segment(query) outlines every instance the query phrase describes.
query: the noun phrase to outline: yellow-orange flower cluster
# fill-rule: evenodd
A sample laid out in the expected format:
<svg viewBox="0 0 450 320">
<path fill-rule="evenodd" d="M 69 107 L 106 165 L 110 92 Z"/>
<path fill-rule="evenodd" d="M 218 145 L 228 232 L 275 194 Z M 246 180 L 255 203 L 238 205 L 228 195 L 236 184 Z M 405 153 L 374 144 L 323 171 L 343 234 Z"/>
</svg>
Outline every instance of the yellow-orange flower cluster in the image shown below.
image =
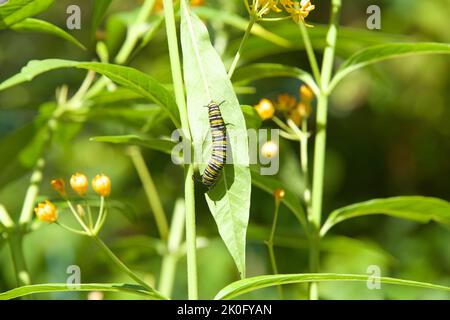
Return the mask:
<svg viewBox="0 0 450 320">
<path fill-rule="evenodd" d="M 92 181 L 92 187 L 95 192 L 101 196 L 105 197 L 109 196 L 111 189 L 111 181 L 109 177 L 103 174 L 97 174 Z M 89 184 L 87 176 L 81 173 L 76 173 L 71 176 L 70 181 L 70 185 L 73 190 L 80 196 L 85 196 L 88 190 Z M 52 188 L 60 194 L 63 198 L 67 199 L 67 193 L 65 188 L 65 184 L 63 179 L 53 179 L 51 183 Z"/>
<path fill-rule="evenodd" d="M 291 94 L 285 93 L 278 95 L 275 103 L 266 98 L 261 99 L 259 103 L 255 107 L 256 112 L 258 113 L 262 120 L 267 120 L 275 116 L 275 110 L 283 114 L 288 118 L 292 120 L 295 124 L 300 125 L 303 119 L 308 118 L 312 110 L 311 103 L 314 98 L 314 93 L 308 86 L 302 85 L 299 89 L 300 102 L 297 98 Z"/>
<path fill-rule="evenodd" d="M 301 22 L 305 23 L 305 18 L 315 9 L 315 5 L 312 4 L 310 0 L 256 0 L 247 0 L 250 2 L 248 7 L 253 9 L 255 5 L 257 6 L 256 10 L 259 17 L 263 17 L 271 12 L 279 13 L 283 11 L 291 15 L 295 22 Z"/>
<path fill-rule="evenodd" d="M 258 10 L 265 10 L 259 14 L 263 15 L 271 11 L 278 13 L 282 11 L 277 5 L 278 5 L 278 0 L 259 0 L 258 3 Z"/>
<path fill-rule="evenodd" d="M 293 18 L 296 22 L 303 21 L 304 23 L 305 18 L 315 9 L 315 5 L 312 4 L 310 0 L 293 1 L 291 0 L 280 0 L 280 4 L 283 6 L 287 13 L 291 14 Z"/>
<path fill-rule="evenodd" d="M 295 101 L 292 108 L 288 110 L 287 115 L 288 113 L 288 118 L 292 120 L 296 125 L 300 125 L 303 119 L 308 118 L 312 110 L 311 103 L 314 97 L 314 94 L 310 88 L 305 85 L 303 85 L 299 88 L 300 102 L 297 103 L 296 99 L 293 97 Z"/>
</svg>

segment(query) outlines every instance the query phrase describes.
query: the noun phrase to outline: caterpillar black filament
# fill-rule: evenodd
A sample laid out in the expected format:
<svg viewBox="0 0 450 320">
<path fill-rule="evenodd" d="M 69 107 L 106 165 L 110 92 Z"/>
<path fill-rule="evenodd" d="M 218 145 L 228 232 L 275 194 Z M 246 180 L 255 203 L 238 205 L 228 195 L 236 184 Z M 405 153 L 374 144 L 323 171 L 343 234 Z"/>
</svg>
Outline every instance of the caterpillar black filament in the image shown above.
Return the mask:
<svg viewBox="0 0 450 320">
<path fill-rule="evenodd" d="M 211 101 L 207 106 L 212 138 L 212 154 L 207 166 L 202 175 L 202 184 L 210 189 L 214 186 L 220 176 L 226 161 L 227 138 L 226 133 L 226 127 L 220 111 L 220 104 Z"/>
</svg>

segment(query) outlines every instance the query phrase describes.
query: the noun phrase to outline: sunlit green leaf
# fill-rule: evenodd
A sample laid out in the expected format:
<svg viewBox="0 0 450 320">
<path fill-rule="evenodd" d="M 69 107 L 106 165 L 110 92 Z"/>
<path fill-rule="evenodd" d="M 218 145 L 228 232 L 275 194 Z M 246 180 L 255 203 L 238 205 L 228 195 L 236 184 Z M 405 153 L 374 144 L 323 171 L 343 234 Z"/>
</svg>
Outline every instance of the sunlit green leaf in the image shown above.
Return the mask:
<svg viewBox="0 0 450 320">
<path fill-rule="evenodd" d="M 433 221 L 447 225 L 450 225 L 450 203 L 444 200 L 429 197 L 413 196 L 405 196 L 382 199 L 376 199 L 360 203 L 353 204 L 336 210 L 332 212 L 324 224 L 321 230 L 323 236 L 327 231 L 336 224 L 348 219 L 367 215 L 382 214 L 404 219 L 425 223 Z"/>
<path fill-rule="evenodd" d="M 102 284 L 97 283 L 87 284 L 78 284 L 77 287 L 70 287 L 65 283 L 51 283 L 47 284 L 39 284 L 19 287 L 6 292 L 0 293 L 0 300 L 8 300 L 32 294 L 54 292 L 68 292 L 91 291 L 100 291 L 119 292 L 128 293 L 134 295 L 138 295 L 150 299 L 164 300 L 166 299 L 156 291 L 150 291 L 138 285 L 118 283 Z"/>
<path fill-rule="evenodd" d="M 139 136 L 135 135 L 126 135 L 124 136 L 111 136 L 95 137 L 91 138 L 92 141 L 113 143 L 115 144 L 119 144 L 136 145 L 170 154 L 176 143 L 170 140 L 157 139 L 147 138 L 143 138 Z"/>
<path fill-rule="evenodd" d="M 271 45 L 268 41 L 259 37 L 250 37 L 245 44 L 245 52 L 243 59 L 247 61 L 253 61 L 278 54 L 288 53 L 294 50 L 304 50 L 304 45 L 299 30 L 291 20 L 278 23 L 267 23 L 271 32 L 287 40 L 293 45 L 289 48 Z M 336 52 L 339 57 L 347 58 L 355 52 L 370 46 L 381 44 L 388 42 L 398 42 L 408 40 L 408 38 L 402 35 L 396 35 L 362 29 L 341 26 L 339 29 Z M 326 45 L 326 36 L 328 29 L 327 25 L 314 24 L 314 28 L 309 28 L 308 31 L 313 46 L 315 50 L 323 49 Z M 229 51 L 231 55 L 234 55 L 240 43 L 240 37 L 235 40 L 230 42 Z"/>
<path fill-rule="evenodd" d="M 110 64 L 94 62 L 81 62 L 57 59 L 49 59 L 45 60 L 34 60 L 29 62 L 19 73 L 0 84 L 0 91 L 27 81 L 31 81 L 36 76 L 49 71 L 62 68 L 78 68 L 91 70 L 101 74 L 109 78 L 115 82 L 130 89 L 162 107 L 167 111 L 175 125 L 179 126 L 179 116 L 177 107 L 173 95 L 162 86 L 158 81 L 142 72 L 132 68 Z"/>
<path fill-rule="evenodd" d="M 4 4 L 0 5 L 0 30 L 7 28 L 27 18 L 31 17 L 40 13 L 46 10 L 53 4 L 54 0 L 10 0 Z"/>
<path fill-rule="evenodd" d="M 344 274 L 322 273 L 316 273 L 312 274 L 297 274 L 275 275 L 266 275 L 249 278 L 234 282 L 221 290 L 215 297 L 216 300 L 231 299 L 240 295 L 263 288 L 286 284 L 320 282 L 334 282 L 338 281 L 345 282 L 363 282 L 372 281 L 375 279 L 384 284 L 389 284 L 407 286 L 419 288 L 450 291 L 450 287 L 422 282 L 401 279 L 386 277 L 380 277 L 374 278 L 374 276 L 368 275 Z"/>
<path fill-rule="evenodd" d="M 207 29 L 198 17 L 186 7 L 181 5 L 181 38 L 183 54 L 184 77 L 186 86 L 188 107 L 188 116 L 193 139 L 195 153 L 203 159 L 208 159 L 210 155 L 211 137 L 209 131 L 208 111 L 204 106 L 212 100 L 218 103 L 224 101 L 221 108 L 223 118 L 228 127 L 228 132 L 232 131 L 245 136 L 230 139 L 229 148 L 233 158 L 233 164 L 226 164 L 221 176 L 213 189 L 206 194 L 208 205 L 218 227 L 220 234 L 233 258 L 242 277 L 245 277 L 245 238 L 249 215 L 251 184 L 251 179 L 250 175 L 245 120 L 238 101 L 224 66 L 218 54 L 212 46 Z M 206 168 L 206 163 L 197 159 L 201 173 Z"/>
<path fill-rule="evenodd" d="M 11 28 L 16 31 L 37 32 L 51 34 L 66 40 L 82 49 L 86 49 L 84 45 L 80 43 L 77 39 L 62 29 L 46 21 L 32 18 L 27 18 L 13 25 Z"/>
<path fill-rule="evenodd" d="M 258 129 L 260 128 L 262 124 L 262 120 L 258 113 L 256 111 L 254 107 L 250 106 L 241 106 L 241 109 L 244 115 L 246 126 L 247 128 L 252 129 Z"/>
<path fill-rule="evenodd" d="M 336 74 L 330 85 L 331 90 L 346 76 L 350 73 L 356 70 L 371 64 L 382 61 L 406 56 L 432 54 L 450 54 L 450 44 L 442 43 L 433 43 L 392 43 L 379 45 L 367 48 L 356 53 L 343 63 Z"/>
</svg>

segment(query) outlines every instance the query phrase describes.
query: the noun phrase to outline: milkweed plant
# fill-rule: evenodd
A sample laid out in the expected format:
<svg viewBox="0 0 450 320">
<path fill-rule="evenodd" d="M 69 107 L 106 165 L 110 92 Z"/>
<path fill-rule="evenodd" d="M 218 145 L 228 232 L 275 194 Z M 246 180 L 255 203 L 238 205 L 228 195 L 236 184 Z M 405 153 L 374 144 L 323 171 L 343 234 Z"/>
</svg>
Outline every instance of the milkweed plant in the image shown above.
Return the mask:
<svg viewBox="0 0 450 320">
<path fill-rule="evenodd" d="M 235 265 L 235 279 L 216 293 L 214 299 L 232 299 L 271 286 L 279 299 L 321 299 L 321 283 L 374 282 L 448 292 L 450 286 L 425 282 L 421 279 L 398 279 L 382 274 L 322 273 L 321 262 L 323 251 L 333 239 L 328 233 L 335 225 L 357 217 L 380 214 L 422 223 L 431 221 L 448 226 L 450 222 L 450 203 L 445 200 L 422 196 L 396 196 L 355 203 L 325 213 L 323 203 L 326 172 L 327 136 L 335 134 L 328 126 L 330 101 L 336 88 L 355 71 L 382 61 L 414 55 L 449 55 L 449 43 L 374 40 L 350 47 L 352 52 L 338 53 L 341 32 L 353 39 L 374 33 L 340 26 L 341 11 L 352 3 L 340 0 L 245 0 L 241 1 L 179 0 L 143 0 L 128 12 L 112 15 L 114 1 L 97 0 L 82 9 L 90 12 L 90 23 L 82 22 L 82 28 L 90 28 L 89 46 L 74 37 L 78 33 L 33 16 L 49 10 L 54 0 L 9 0 L 0 6 L 0 28 L 21 37 L 20 31 L 47 33 L 69 43 L 73 50 L 84 50 L 85 61 L 50 58 L 30 61 L 19 72 L 0 83 L 1 94 L 6 96 L 11 88 L 22 86 L 29 81 L 38 84 L 36 77 L 58 69 L 82 69 L 86 76 L 78 85 L 65 83 L 60 77 L 54 100 L 44 103 L 32 123 L 0 140 L 3 172 L 0 176 L 0 187 L 25 175 L 29 177 L 28 189 L 19 191 L 25 198 L 17 215 L 0 203 L 0 243 L 10 248 L 11 259 L 0 263 L 13 265 L 17 286 L 0 294 L 0 299 L 25 298 L 39 293 L 65 291 L 120 292 L 150 299 L 169 299 L 173 297 L 176 276 L 184 271 L 188 289 L 180 295 L 190 299 L 198 299 L 202 272 L 198 272 L 197 252 L 208 245 L 208 239 L 197 234 L 199 208 L 207 208 L 218 229 L 208 231 L 219 235 Z M 58 176 L 51 154 L 59 148 L 57 142 L 65 127 L 76 124 L 76 129 L 67 142 L 86 138 L 80 132 L 93 114 L 101 118 L 103 111 L 120 122 L 130 120 L 132 129 L 128 133 L 116 132 L 90 138 L 91 143 L 115 144 L 130 160 L 139 178 L 153 216 L 161 245 L 161 266 L 151 280 L 132 270 L 101 234 L 116 204 L 124 197 L 115 190 L 115 173 L 91 175 L 76 173 L 70 176 Z M 24 240 L 45 228 L 59 228 L 98 248 L 115 269 L 129 279 L 127 283 L 100 283 L 94 278 L 71 286 L 65 283 L 37 283 L 28 270 Z M 268 267 L 266 272 L 248 275 L 246 243 L 252 206 L 252 188 L 262 190 L 272 201 L 272 206 L 265 207 L 272 221 L 260 243 L 265 245 Z M 308 253 L 307 263 L 291 261 L 293 273 L 287 273 L 279 266 L 277 226 L 284 212 L 289 212 L 298 227 L 297 243 L 303 243 Z M 183 192 L 168 203 L 161 200 L 160 181 L 153 180 L 145 148 L 169 157 L 185 174 L 176 176 Z M 297 80 L 295 90 L 259 93 L 251 106 L 239 102 L 254 91 L 254 82 L 281 79 Z M 288 183 L 277 175 L 286 146 L 293 146 L 299 151 L 295 166 L 300 172 L 299 182 L 293 174 Z M 167 60 L 170 68 L 161 79 L 138 66 L 147 59 Z M 110 160 L 101 155 L 76 150 L 84 157 L 96 157 L 106 165 Z M 115 114 L 104 107 L 108 102 L 126 105 Z M 116 35 L 113 26 L 119 20 L 126 30 L 122 37 Z M 104 172 L 104 167 L 88 168 L 75 165 L 75 170 Z M 305 296 L 288 288 L 305 285 Z M 327 15 L 330 19 L 326 26 L 313 22 Z M 165 211 L 171 204 L 173 211 L 171 222 Z M 297 61 L 283 59 L 289 51 Z M 158 132 L 158 126 L 165 126 L 164 133 Z M 187 268 L 177 267 L 185 260 Z"/>
</svg>

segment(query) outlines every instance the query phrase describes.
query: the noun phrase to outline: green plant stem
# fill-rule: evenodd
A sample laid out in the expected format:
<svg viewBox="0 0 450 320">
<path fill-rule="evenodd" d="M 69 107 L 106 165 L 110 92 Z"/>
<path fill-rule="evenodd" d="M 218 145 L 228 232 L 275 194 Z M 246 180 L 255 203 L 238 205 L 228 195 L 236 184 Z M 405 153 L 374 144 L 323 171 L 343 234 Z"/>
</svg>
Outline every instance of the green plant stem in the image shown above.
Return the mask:
<svg viewBox="0 0 450 320">
<path fill-rule="evenodd" d="M 172 0 L 163 0 L 165 20 L 169 51 L 170 61 L 176 101 L 179 109 L 184 138 L 191 142 L 191 136 L 188 118 L 181 67 L 180 58 L 173 5 Z M 184 170 L 184 179 L 186 210 L 186 232 L 188 287 L 188 295 L 189 299 L 198 299 L 197 268 L 196 245 L 195 205 L 195 192 L 194 183 L 192 177 L 194 173 L 194 168 L 192 164 L 186 164 Z M 186 3 L 182 0 L 181 3 L 187 11 Z"/>
<path fill-rule="evenodd" d="M 312 71 L 315 79 L 318 84 L 320 84 L 321 74 L 320 76 L 319 66 L 314 52 L 309 35 L 307 31 L 307 27 L 305 26 L 304 22 L 300 21 L 298 24 L 301 34 L 305 47 Z"/>
<path fill-rule="evenodd" d="M 142 34 L 139 29 L 142 28 L 147 19 L 151 13 L 153 9 L 156 0 L 145 0 L 138 14 L 136 21 L 129 27 L 125 41 L 114 61 L 118 64 L 124 64 L 127 60 L 131 54 L 137 43 Z"/>
<path fill-rule="evenodd" d="M 279 211 L 280 203 L 280 201 L 276 199 L 275 201 L 275 205 L 274 216 L 272 224 L 271 231 L 269 238 L 269 239 L 266 243 L 268 248 L 269 256 L 273 273 L 275 275 L 279 274 L 278 273 L 278 269 L 275 256 L 274 247 L 274 240 Z M 277 286 L 278 293 L 281 300 L 284 300 L 284 294 L 282 286 Z"/>
<path fill-rule="evenodd" d="M 70 227 L 65 225 L 60 222 L 57 221 L 54 223 L 66 230 L 70 232 L 71 232 L 81 235 L 87 235 L 89 234 L 84 231 L 81 231 Z"/>
<path fill-rule="evenodd" d="M 95 78 L 95 72 L 91 70 L 89 70 L 82 84 L 79 89 L 72 97 L 68 103 L 71 107 L 75 108 L 79 108 L 83 104 L 81 102 L 84 96 L 88 91 Z"/>
<path fill-rule="evenodd" d="M 242 54 L 242 51 L 247 40 L 251 33 L 251 31 L 256 21 L 257 17 L 255 10 L 252 11 L 254 11 L 250 18 L 247 28 L 241 41 L 237 52 L 235 56 L 228 72 L 228 77 L 231 79 L 233 75 L 239 61 Z"/>
<path fill-rule="evenodd" d="M 307 124 L 308 122 L 306 118 L 302 120 L 302 131 L 304 134 L 300 141 L 300 156 L 301 166 L 303 174 L 305 187 L 304 188 L 304 199 L 307 209 L 308 215 L 311 210 L 310 205 L 311 207 L 311 194 L 309 177 L 308 158 L 308 126 Z"/>
<path fill-rule="evenodd" d="M 19 286 L 30 285 L 31 283 L 29 272 L 28 272 L 23 252 L 23 235 L 20 230 L 16 229 L 8 235 L 8 240 L 11 254 L 14 267 L 17 284 Z"/>
<path fill-rule="evenodd" d="M 166 215 L 163 208 L 158 192 L 154 183 L 150 172 L 146 164 L 139 147 L 133 146 L 128 149 L 131 158 L 145 191 L 148 201 L 153 213 L 160 236 L 162 240 L 167 240 L 169 231 Z"/>
<path fill-rule="evenodd" d="M 38 195 L 41 181 L 43 176 L 43 170 L 45 165 L 45 161 L 43 157 L 41 157 L 36 164 L 33 172 L 30 179 L 30 183 L 26 193 L 19 220 L 19 225 L 24 226 L 28 224 L 32 220 L 34 209 L 36 199 Z"/>
<path fill-rule="evenodd" d="M 94 240 L 99 247 L 115 264 L 131 278 L 138 283 L 148 290 L 153 291 L 153 289 L 143 280 L 138 276 L 123 263 L 109 248 L 100 238 L 95 235 L 91 235 L 90 237 Z"/>
<path fill-rule="evenodd" d="M 308 155 L 308 140 L 309 138 L 307 117 L 302 120 L 302 130 L 300 130 L 294 122 L 290 119 L 287 120 L 289 126 L 296 136 L 296 140 L 299 141 L 300 162 L 301 170 L 303 175 L 304 185 L 304 189 L 303 198 L 306 208 L 308 220 L 311 221 L 311 194 L 309 178 Z"/>
<path fill-rule="evenodd" d="M 85 205 L 87 210 L 88 220 L 88 225 L 91 230 L 92 230 L 94 226 L 92 214 L 91 209 L 86 198 L 85 199 Z"/>
<path fill-rule="evenodd" d="M 310 255 L 310 264 L 311 272 L 320 272 L 320 237 L 319 233 L 321 222 L 323 195 L 326 146 L 326 132 L 329 94 L 328 88 L 332 73 L 335 55 L 335 50 L 337 38 L 338 21 L 341 5 L 341 0 L 332 0 L 332 11 L 330 20 L 330 24 L 326 40 L 327 46 L 324 51 L 324 55 L 320 83 L 320 93 L 318 97 L 316 121 L 316 126 L 317 130 L 315 140 L 313 178 L 312 195 L 311 221 L 313 230 L 312 243 Z M 317 283 L 312 283 L 310 287 L 310 299 L 319 299 Z"/>
<path fill-rule="evenodd" d="M 105 207 L 105 197 L 101 196 L 100 201 L 100 206 L 99 211 L 95 225 L 93 231 L 94 234 L 97 235 L 102 227 L 104 223 L 105 219 L 106 221 L 107 210 Z"/>
<path fill-rule="evenodd" d="M 316 125 L 317 131 L 315 139 L 314 169 L 313 176 L 312 201 L 312 209 L 313 221 L 316 227 L 319 228 L 321 221 L 322 206 L 323 188 L 324 172 L 326 145 L 326 134 L 328 102 L 328 94 L 327 90 L 331 77 L 334 61 L 337 32 L 338 17 L 342 0 L 332 0 L 332 15 L 329 29 L 327 35 L 327 46 L 324 52 L 324 58 L 322 67 L 321 88 L 321 92 L 318 98 Z"/>
<path fill-rule="evenodd" d="M 190 164 L 185 171 L 185 190 L 186 212 L 186 248 L 188 271 L 188 287 L 189 299 L 198 300 L 198 291 L 197 268 L 196 245 L 196 233 L 195 210 L 194 182 L 192 178 L 194 174 L 194 167 Z"/>
<path fill-rule="evenodd" d="M 179 258 L 179 251 L 183 238 L 185 219 L 185 205 L 183 200 L 179 199 L 176 203 L 171 224 L 169 237 L 167 245 L 167 252 L 164 256 L 161 267 L 161 273 L 159 285 L 159 291 L 165 296 L 169 298 L 171 297 L 173 288 L 177 263 Z"/>
<path fill-rule="evenodd" d="M 277 116 L 273 116 L 272 119 L 275 123 L 276 124 L 282 129 L 286 132 L 291 134 L 294 133 L 292 129 L 288 126 L 279 118 Z"/>
</svg>

